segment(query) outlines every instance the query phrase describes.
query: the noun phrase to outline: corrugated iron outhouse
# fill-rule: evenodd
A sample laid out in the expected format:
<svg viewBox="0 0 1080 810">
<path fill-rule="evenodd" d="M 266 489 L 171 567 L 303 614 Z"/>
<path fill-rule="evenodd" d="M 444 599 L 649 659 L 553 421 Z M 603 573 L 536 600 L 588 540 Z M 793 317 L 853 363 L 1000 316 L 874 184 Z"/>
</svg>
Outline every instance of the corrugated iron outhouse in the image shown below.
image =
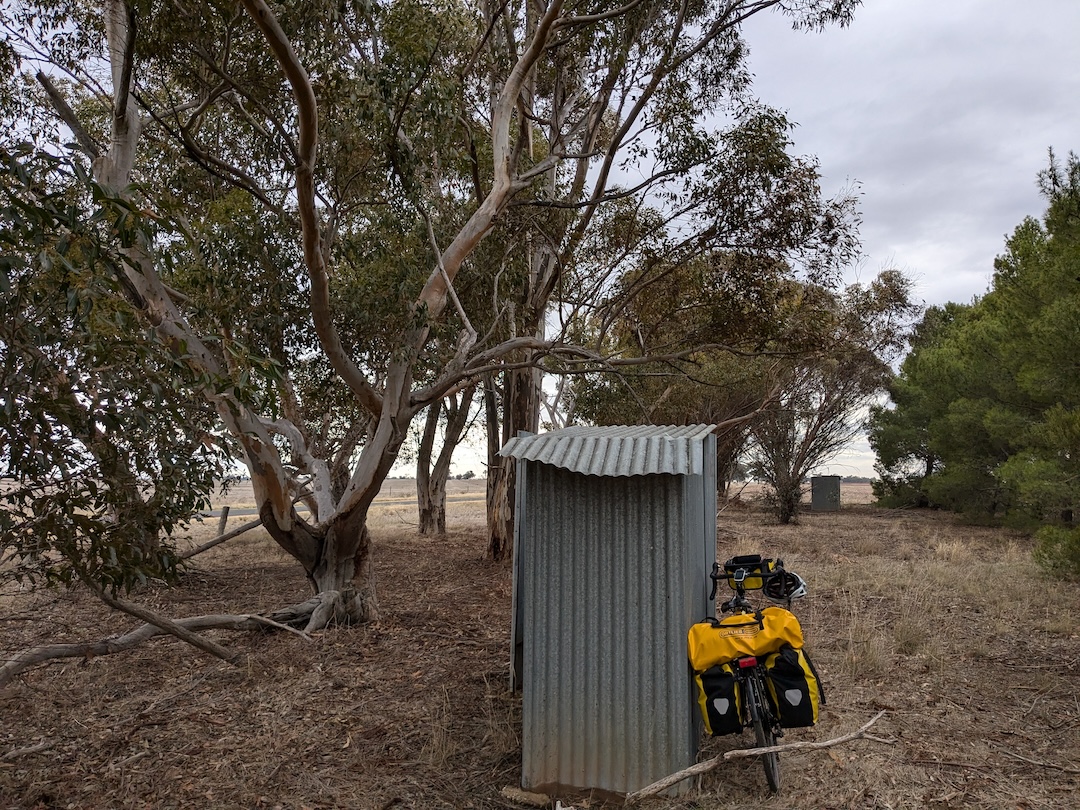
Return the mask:
<svg viewBox="0 0 1080 810">
<path fill-rule="evenodd" d="M 698 729 L 686 649 L 687 628 L 708 614 L 709 573 L 716 554 L 716 445 L 712 425 L 675 427 L 575 427 L 539 435 L 522 435 L 508 442 L 501 453 L 518 459 L 514 570 L 513 672 L 523 700 L 523 788 L 556 794 L 584 790 L 618 793 L 631 792 L 695 762 Z"/>
</svg>

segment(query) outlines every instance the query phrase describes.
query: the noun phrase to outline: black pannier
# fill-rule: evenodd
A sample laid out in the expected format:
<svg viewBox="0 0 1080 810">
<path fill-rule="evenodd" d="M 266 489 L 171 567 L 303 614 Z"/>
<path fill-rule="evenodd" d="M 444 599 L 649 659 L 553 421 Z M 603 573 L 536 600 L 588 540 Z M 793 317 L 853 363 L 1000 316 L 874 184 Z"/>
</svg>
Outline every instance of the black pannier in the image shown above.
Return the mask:
<svg viewBox="0 0 1080 810">
<path fill-rule="evenodd" d="M 822 684 L 812 663 L 804 650 L 785 645 L 778 652 L 767 657 L 765 661 L 769 696 L 782 727 L 802 727 L 814 725 L 818 721 L 820 704 L 826 703 Z"/>
<path fill-rule="evenodd" d="M 698 702 L 707 732 L 714 736 L 736 733 L 742 731 L 741 716 L 741 699 L 731 663 L 723 663 L 709 668 L 702 672 L 695 673 L 694 678 L 698 688 Z"/>
</svg>

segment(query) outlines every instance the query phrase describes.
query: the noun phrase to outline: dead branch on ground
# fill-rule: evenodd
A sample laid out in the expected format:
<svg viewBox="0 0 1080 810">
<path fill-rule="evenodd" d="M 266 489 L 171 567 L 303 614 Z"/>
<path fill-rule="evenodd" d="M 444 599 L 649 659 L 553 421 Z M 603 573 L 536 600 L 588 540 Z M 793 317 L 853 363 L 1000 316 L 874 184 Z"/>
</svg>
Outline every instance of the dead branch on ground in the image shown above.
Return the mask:
<svg viewBox="0 0 1080 810">
<path fill-rule="evenodd" d="M 1016 760 L 1040 767 L 1059 771 L 1070 774 L 1080 774 L 1080 769 L 1060 765 L 1053 763 L 1035 760 L 1023 756 L 1007 750 L 1002 749 L 1002 753 L 1007 756 Z"/>
<path fill-rule="evenodd" d="M 90 658 L 129 650 L 155 637 L 169 632 L 153 624 L 146 623 L 123 635 L 92 642 L 62 643 L 33 647 L 15 656 L 0 667 L 0 688 L 7 685 L 15 676 L 35 666 L 51 661 L 68 658 Z M 311 637 L 304 633 L 262 616 L 239 614 L 214 614 L 173 620 L 173 624 L 191 632 L 210 629 L 259 630 L 268 626 L 292 632 L 310 641 Z"/>
<path fill-rule="evenodd" d="M 625 805 L 630 805 L 646 797 L 654 795 L 688 778 L 709 772 L 730 759 L 757 756 L 769 753 L 780 753 L 798 750 L 812 750 L 828 748 L 863 737 L 878 742 L 890 744 L 896 741 L 871 736 L 866 733 L 886 712 L 881 711 L 860 728 L 850 733 L 834 739 L 825 741 L 801 741 L 782 745 L 747 749 L 732 750 L 672 774 L 626 796 Z"/>
<path fill-rule="evenodd" d="M 188 643 L 197 648 L 231 664 L 236 664 L 239 658 L 239 653 L 230 650 L 202 636 L 181 624 L 141 606 L 123 599 L 107 591 L 89 577 L 81 576 L 83 583 L 108 606 L 147 623 Z"/>
<path fill-rule="evenodd" d="M 11 750 L 0 756 L 0 761 L 10 761 L 23 756 L 47 750 L 55 746 L 56 740 L 46 740 L 35 745 L 23 748 Z"/>
</svg>

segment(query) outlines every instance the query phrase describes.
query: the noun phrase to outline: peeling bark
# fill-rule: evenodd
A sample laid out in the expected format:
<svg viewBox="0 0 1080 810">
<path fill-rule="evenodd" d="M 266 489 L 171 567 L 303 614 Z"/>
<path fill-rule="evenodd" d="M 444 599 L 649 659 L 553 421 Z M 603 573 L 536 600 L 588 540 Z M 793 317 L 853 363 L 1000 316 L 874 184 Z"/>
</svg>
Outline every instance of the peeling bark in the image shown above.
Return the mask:
<svg viewBox="0 0 1080 810">
<path fill-rule="evenodd" d="M 442 530 L 438 530 L 438 518 L 439 494 L 432 479 L 431 458 L 440 415 L 442 410 L 442 402 L 438 401 L 429 407 L 425 421 L 425 425 L 417 455 L 416 478 L 416 489 L 418 505 L 419 533 L 425 535 L 445 532 L 445 486 L 442 490 L 442 501 L 443 513 Z"/>
<path fill-rule="evenodd" d="M 511 558 L 513 547 L 514 513 L 516 494 L 516 463 L 511 459 L 499 457 L 499 463 L 494 472 L 489 468 L 488 543 L 486 556 L 494 561 Z M 504 395 L 504 420 L 502 434 L 502 444 L 523 431 L 537 433 L 539 425 L 540 399 L 539 377 L 535 368 L 523 368 L 507 371 L 505 375 L 507 389 Z"/>
<path fill-rule="evenodd" d="M 513 550 L 514 512 L 514 501 L 516 489 L 516 464 L 513 459 L 503 458 L 495 475 L 488 502 L 488 545 L 486 555 L 488 559 L 497 561 L 509 559 Z"/>
</svg>

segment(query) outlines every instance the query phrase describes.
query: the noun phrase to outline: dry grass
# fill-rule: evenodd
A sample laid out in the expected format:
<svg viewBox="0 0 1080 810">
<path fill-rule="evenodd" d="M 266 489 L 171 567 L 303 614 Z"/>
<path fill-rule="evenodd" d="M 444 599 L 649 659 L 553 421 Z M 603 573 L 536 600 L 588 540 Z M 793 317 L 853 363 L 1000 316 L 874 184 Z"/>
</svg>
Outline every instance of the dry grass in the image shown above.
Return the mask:
<svg viewBox="0 0 1080 810">
<path fill-rule="evenodd" d="M 812 730 L 789 730 L 788 739 L 827 739 L 852 730 L 882 708 L 888 712 L 877 733 L 898 739 L 894 746 L 858 742 L 841 749 L 784 756 L 784 792 L 776 801 L 755 801 L 763 779 L 758 765 L 728 766 L 705 780 L 698 801 L 705 807 L 919 808 L 924 807 L 1053 808 L 1074 806 L 1080 783 L 1080 595 L 1077 585 L 1047 580 L 1031 563 L 1029 539 L 1003 530 L 967 527 L 940 513 L 879 510 L 867 505 L 846 507 L 841 513 L 803 515 L 796 526 L 770 525 L 760 513 L 727 511 L 720 516 L 720 557 L 757 550 L 782 558 L 809 581 L 812 596 L 798 606 L 812 655 L 825 677 L 829 701 L 822 724 Z M 740 744 L 720 739 L 708 742 L 706 755 Z"/>
<path fill-rule="evenodd" d="M 519 700 L 506 689 L 510 593 L 509 567 L 483 561 L 483 482 L 453 482 L 449 536 L 436 540 L 417 537 L 409 482 L 394 481 L 384 491 L 372 520 L 384 618 L 372 626 L 327 629 L 310 644 L 295 636 L 219 634 L 216 639 L 249 653 L 239 670 L 163 639 L 127 654 L 60 663 L 25 674 L 0 694 L 0 808 L 490 808 L 514 806 L 498 792 L 520 776 Z M 719 556 L 756 551 L 782 558 L 809 581 L 812 595 L 797 606 L 812 654 L 825 679 L 829 702 L 817 728 L 788 731 L 787 741 L 838 737 L 885 709 L 876 733 L 896 739 L 893 745 L 861 741 L 834 749 L 784 755 L 782 796 L 769 800 L 758 763 L 734 761 L 704 777 L 683 800 L 657 799 L 646 808 L 1059 808 L 1075 806 L 1080 790 L 1080 592 L 1074 585 L 1044 580 L 1032 566 L 1028 539 L 1005 531 L 961 526 L 943 514 L 887 511 L 851 504 L 840 513 L 804 515 L 797 526 L 778 526 L 753 509 L 727 509 L 718 520 Z M 250 532 L 202 556 L 179 588 L 141 592 L 138 600 L 169 615 L 268 610 L 296 600 L 306 589 L 298 567 L 260 532 Z M 16 594 L 0 608 L 4 655 L 44 641 L 96 639 L 131 626 L 78 592 Z M 744 738 L 706 740 L 702 756 L 749 744 Z"/>
</svg>

